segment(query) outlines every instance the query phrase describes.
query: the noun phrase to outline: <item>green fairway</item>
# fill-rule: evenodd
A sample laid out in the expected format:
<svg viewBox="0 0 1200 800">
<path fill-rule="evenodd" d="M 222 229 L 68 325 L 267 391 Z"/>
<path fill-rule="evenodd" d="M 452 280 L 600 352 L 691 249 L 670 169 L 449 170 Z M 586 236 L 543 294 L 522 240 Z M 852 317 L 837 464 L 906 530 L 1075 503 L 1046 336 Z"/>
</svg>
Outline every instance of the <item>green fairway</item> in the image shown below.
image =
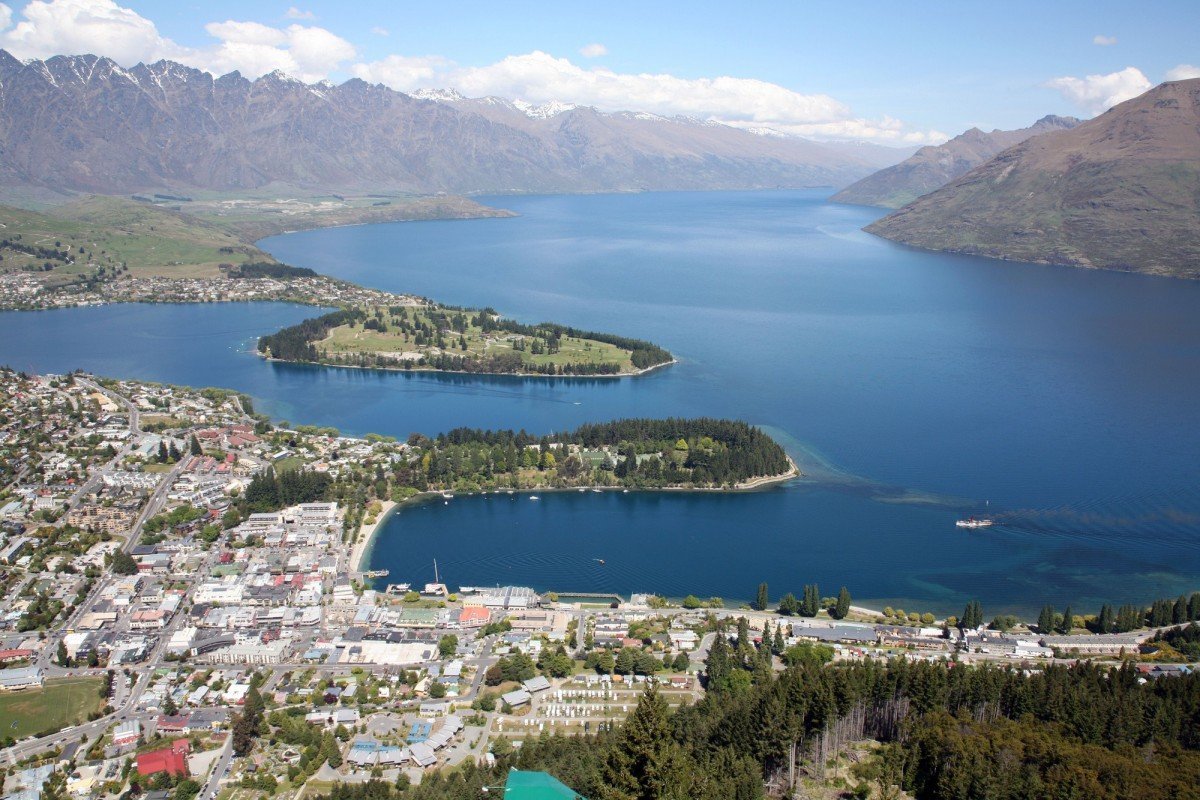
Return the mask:
<svg viewBox="0 0 1200 800">
<path fill-rule="evenodd" d="M 332 355 L 369 353 L 413 359 L 442 352 L 457 356 L 484 357 L 492 355 L 517 353 L 523 363 L 538 366 L 549 364 L 615 364 L 622 373 L 633 371 L 629 351 L 608 343 L 564 335 L 557 343 L 558 350 L 546 353 L 541 346 L 545 341 L 539 341 L 536 348 L 544 352 L 534 352 L 533 338 L 499 331 L 487 334 L 471 320 L 472 313 L 449 312 L 450 316 L 460 318 L 463 323 L 459 329 L 438 331 L 447 312 L 441 308 L 420 307 L 407 309 L 403 320 L 386 313 L 387 309 L 371 308 L 370 313 L 385 312 L 382 321 L 387 331 L 368 329 L 365 324 L 370 319 L 332 329 L 326 338 L 317 342 L 316 346 Z M 412 326 L 431 333 L 427 334 L 411 331 Z M 443 348 L 436 347 L 437 338 L 442 339 Z"/>
<path fill-rule="evenodd" d="M 0 741 L 9 737 L 19 739 L 31 735 L 36 735 L 77 724 L 86 720 L 89 714 L 100 708 L 102 703 L 98 693 L 103 679 L 95 677 L 82 677 L 47 681 L 43 689 L 0 693 Z"/>
</svg>

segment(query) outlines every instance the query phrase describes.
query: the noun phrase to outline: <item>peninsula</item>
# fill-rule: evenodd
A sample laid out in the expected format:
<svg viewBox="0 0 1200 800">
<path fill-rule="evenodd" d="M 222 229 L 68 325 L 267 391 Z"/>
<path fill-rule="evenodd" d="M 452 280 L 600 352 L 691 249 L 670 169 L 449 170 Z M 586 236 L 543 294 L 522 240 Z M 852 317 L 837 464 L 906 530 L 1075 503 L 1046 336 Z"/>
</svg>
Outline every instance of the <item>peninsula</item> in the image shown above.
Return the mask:
<svg viewBox="0 0 1200 800">
<path fill-rule="evenodd" d="M 605 333 L 582 331 L 554 323 L 527 325 L 503 318 L 493 308 L 478 310 L 455 308 L 408 298 L 401 304 L 351 306 L 289 327 L 259 340 L 258 351 L 265 357 L 278 360 L 375 369 L 414 369 L 496 374 L 611 376 L 638 374 L 674 361 L 669 351 L 648 342 Z"/>
<path fill-rule="evenodd" d="M 0 205 L 0 309 L 29 310 L 126 302 L 209 302 L 271 300 L 331 306 L 370 302 L 394 302 L 395 296 L 318 274 L 310 269 L 283 265 L 253 243 L 259 237 L 295 230 L 366 223 L 512 216 L 511 212 L 490 208 L 462 198 L 313 196 L 299 195 L 277 198 L 225 195 L 202 199 L 173 195 L 120 197 L 88 196 L 38 210 Z"/>
</svg>

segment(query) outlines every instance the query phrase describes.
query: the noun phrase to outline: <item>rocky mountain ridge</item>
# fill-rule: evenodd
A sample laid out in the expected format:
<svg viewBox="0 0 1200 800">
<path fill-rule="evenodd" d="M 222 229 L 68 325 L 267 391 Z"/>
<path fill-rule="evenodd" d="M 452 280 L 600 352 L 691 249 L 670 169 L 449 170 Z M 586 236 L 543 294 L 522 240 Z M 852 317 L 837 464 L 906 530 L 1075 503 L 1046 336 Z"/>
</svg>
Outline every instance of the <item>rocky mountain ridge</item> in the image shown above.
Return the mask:
<svg viewBox="0 0 1200 800">
<path fill-rule="evenodd" d="M 110 59 L 86 54 L 22 62 L 0 50 L 0 184 L 113 194 L 155 190 L 245 191 L 275 184 L 325 190 L 379 190 L 453 194 L 767 188 L 844 185 L 869 173 L 877 165 L 847 149 L 799 139 L 762 136 L 721 124 L 635 113 L 602 113 L 592 108 L 565 105 L 522 108 L 510 101 L 470 100 L 441 91 L 412 96 L 357 79 L 307 84 L 277 71 L 251 81 L 236 72 L 218 77 L 168 60 L 124 69 Z"/>
</svg>

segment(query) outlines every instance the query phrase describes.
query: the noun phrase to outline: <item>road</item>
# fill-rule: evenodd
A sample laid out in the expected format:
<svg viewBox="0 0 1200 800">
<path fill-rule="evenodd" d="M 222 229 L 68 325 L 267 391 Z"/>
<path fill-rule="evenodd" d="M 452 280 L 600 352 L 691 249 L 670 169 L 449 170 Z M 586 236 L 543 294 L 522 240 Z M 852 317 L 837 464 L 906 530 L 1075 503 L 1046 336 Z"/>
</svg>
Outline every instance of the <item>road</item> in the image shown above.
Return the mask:
<svg viewBox="0 0 1200 800">
<path fill-rule="evenodd" d="M 233 759 L 232 736 L 227 736 L 219 756 L 212 766 L 209 777 L 198 796 L 198 800 L 212 800 L 220 789 L 220 783 L 226 776 Z"/>
</svg>

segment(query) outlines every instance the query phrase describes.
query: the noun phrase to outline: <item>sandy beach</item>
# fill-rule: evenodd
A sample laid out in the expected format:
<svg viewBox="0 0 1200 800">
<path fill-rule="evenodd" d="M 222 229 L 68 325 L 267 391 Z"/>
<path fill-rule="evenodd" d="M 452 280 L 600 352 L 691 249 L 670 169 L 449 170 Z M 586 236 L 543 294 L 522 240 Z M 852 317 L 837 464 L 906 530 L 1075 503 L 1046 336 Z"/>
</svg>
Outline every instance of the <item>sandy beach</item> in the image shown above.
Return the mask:
<svg viewBox="0 0 1200 800">
<path fill-rule="evenodd" d="M 363 524 L 359 531 L 350 556 L 349 572 L 357 572 L 361 570 L 361 563 L 377 529 L 384 523 L 390 514 L 398 504 L 390 500 L 382 502 L 382 510 L 373 524 Z"/>
</svg>

